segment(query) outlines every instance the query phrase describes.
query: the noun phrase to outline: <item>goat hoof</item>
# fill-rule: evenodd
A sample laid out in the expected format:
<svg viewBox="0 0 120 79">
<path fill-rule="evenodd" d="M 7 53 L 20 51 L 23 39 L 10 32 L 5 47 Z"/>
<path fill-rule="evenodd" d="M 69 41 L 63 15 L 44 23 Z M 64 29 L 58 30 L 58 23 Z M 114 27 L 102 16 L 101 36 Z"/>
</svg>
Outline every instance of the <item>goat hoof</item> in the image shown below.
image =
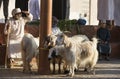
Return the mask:
<svg viewBox="0 0 120 79">
<path fill-rule="evenodd" d="M 74 75 L 75 74 L 69 73 L 65 76 L 73 77 Z"/>
<path fill-rule="evenodd" d="M 55 72 L 52 72 L 52 74 L 55 74 Z"/>
<path fill-rule="evenodd" d="M 73 77 L 74 75 L 75 74 L 70 74 L 70 77 Z"/>
<path fill-rule="evenodd" d="M 23 72 L 24 73 L 31 74 L 33 72 L 29 71 L 28 71 L 24 69 Z"/>
<path fill-rule="evenodd" d="M 65 70 L 64 73 L 64 74 L 68 74 L 69 72 L 69 70 Z"/>
<path fill-rule="evenodd" d="M 95 71 L 92 71 L 92 74 L 95 75 L 96 74 Z"/>
<path fill-rule="evenodd" d="M 61 74 L 61 71 L 57 72 L 60 74 Z"/>
<path fill-rule="evenodd" d="M 70 76 L 70 73 L 69 73 L 65 76 Z"/>
<path fill-rule="evenodd" d="M 85 67 L 84 72 L 88 72 L 88 69 L 86 68 Z"/>
</svg>

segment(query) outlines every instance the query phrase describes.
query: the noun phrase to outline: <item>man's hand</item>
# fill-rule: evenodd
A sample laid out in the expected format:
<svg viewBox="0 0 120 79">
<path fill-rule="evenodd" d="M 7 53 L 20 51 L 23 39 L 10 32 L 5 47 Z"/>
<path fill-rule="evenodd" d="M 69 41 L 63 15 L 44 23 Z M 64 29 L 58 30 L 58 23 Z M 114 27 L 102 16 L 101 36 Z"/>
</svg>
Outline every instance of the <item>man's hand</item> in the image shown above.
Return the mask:
<svg viewBox="0 0 120 79">
<path fill-rule="evenodd" d="M 28 11 L 23 11 L 21 12 L 27 16 L 30 14 Z"/>
</svg>

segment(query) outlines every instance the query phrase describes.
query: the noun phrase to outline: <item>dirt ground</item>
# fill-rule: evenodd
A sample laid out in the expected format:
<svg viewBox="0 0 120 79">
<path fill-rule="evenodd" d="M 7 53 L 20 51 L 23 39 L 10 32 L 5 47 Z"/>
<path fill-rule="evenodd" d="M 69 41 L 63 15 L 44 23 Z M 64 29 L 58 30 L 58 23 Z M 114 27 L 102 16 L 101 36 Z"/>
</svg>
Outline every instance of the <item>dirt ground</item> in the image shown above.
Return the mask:
<svg viewBox="0 0 120 79">
<path fill-rule="evenodd" d="M 37 74 L 37 71 L 37 70 L 33 68 L 34 70 L 34 72 L 36 72 L 36 74 L 34 73 L 32 74 L 26 74 L 22 72 L 22 67 L 17 68 L 19 67 L 14 68 L 16 67 L 10 69 L 6 69 L 2 67 L 0 67 L 0 79 L 120 79 L 120 59 L 111 59 L 110 61 L 106 61 L 104 60 L 98 61 L 98 64 L 96 66 L 96 73 L 95 75 L 86 73 L 87 72 L 82 72 L 84 71 L 80 70 L 76 72 L 74 77 L 73 78 L 69 77 L 68 77 L 64 74 L 51 74 L 51 73 L 48 75 L 41 75 Z"/>
</svg>

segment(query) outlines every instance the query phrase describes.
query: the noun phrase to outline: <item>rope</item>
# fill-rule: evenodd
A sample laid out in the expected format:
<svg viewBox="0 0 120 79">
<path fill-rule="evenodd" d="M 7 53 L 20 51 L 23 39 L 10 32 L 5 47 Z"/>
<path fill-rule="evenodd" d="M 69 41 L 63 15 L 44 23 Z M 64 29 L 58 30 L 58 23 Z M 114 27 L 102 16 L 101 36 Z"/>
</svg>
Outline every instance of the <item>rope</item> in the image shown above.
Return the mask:
<svg viewBox="0 0 120 79">
<path fill-rule="evenodd" d="M 47 48 L 41 48 L 39 49 L 46 50 L 50 50 Z"/>
</svg>

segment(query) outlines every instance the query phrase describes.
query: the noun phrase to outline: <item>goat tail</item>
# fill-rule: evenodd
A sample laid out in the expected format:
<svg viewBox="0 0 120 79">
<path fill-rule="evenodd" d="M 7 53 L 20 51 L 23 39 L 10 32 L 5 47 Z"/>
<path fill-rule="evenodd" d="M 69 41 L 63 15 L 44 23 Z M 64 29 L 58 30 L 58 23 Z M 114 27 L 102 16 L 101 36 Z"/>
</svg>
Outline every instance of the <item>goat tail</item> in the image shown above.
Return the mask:
<svg viewBox="0 0 120 79">
<path fill-rule="evenodd" d="M 93 48 L 94 54 L 92 60 L 92 66 L 93 68 L 96 64 L 98 60 L 98 52 L 97 47 L 98 39 L 95 37 L 93 37 L 92 40 L 93 44 L 92 42 L 93 46 Z"/>
<path fill-rule="evenodd" d="M 92 38 L 94 47 L 97 48 L 98 39 L 94 37 Z"/>
</svg>

